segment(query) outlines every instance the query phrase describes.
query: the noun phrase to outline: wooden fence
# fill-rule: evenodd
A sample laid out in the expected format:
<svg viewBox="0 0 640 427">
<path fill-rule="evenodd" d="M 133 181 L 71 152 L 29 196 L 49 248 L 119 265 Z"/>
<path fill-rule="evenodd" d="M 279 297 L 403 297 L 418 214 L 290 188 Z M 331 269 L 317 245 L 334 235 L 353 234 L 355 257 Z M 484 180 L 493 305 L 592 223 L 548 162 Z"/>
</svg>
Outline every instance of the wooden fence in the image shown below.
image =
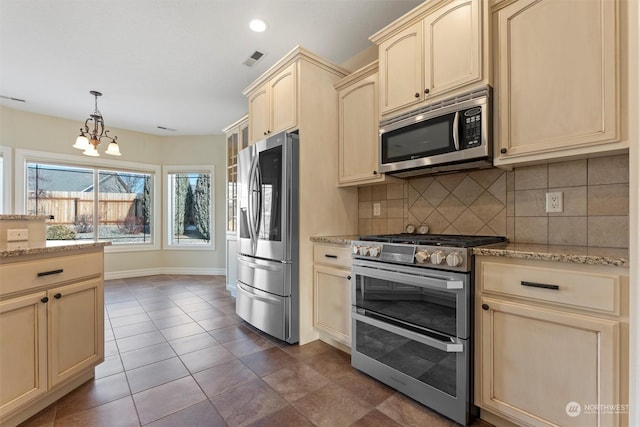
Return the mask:
<svg viewBox="0 0 640 427">
<path fill-rule="evenodd" d="M 95 193 L 89 192 L 46 191 L 39 194 L 36 198 L 34 193 L 29 192 L 27 203 L 27 212 L 42 215 L 53 215 L 54 219 L 47 222 L 51 224 L 74 224 L 77 218 L 85 214 L 88 218 L 93 216 L 93 206 Z M 144 216 L 142 202 L 137 193 L 98 193 L 98 217 L 101 224 L 116 224 L 122 222 L 127 216 Z"/>
</svg>

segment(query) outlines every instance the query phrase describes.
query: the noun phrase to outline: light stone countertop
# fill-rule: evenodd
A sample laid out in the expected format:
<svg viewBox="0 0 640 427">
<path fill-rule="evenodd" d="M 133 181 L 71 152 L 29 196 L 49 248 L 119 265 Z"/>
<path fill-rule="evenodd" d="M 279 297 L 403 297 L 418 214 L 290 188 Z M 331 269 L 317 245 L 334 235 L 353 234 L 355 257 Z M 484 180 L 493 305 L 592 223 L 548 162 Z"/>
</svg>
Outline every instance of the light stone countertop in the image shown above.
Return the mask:
<svg viewBox="0 0 640 427">
<path fill-rule="evenodd" d="M 515 243 L 510 242 L 505 244 L 493 245 L 489 247 L 481 247 L 473 248 L 474 255 L 485 256 L 506 257 L 520 259 L 562 262 L 578 264 L 601 265 L 615 267 L 629 267 L 629 249 L 571 246 L 543 245 L 537 244 Z"/>
<path fill-rule="evenodd" d="M 50 217 L 47 215 L 37 215 L 15 214 L 0 214 L 0 221 L 3 220 L 19 220 L 23 221 L 34 220 L 40 221 L 48 219 Z"/>
<path fill-rule="evenodd" d="M 92 241 L 88 242 L 73 240 L 62 240 L 60 241 L 47 241 L 43 243 L 15 242 L 10 242 L 0 247 L 0 260 L 12 257 L 40 254 L 53 254 L 91 248 L 97 248 L 111 245 L 111 242 L 105 241 L 94 242 Z"/>
<path fill-rule="evenodd" d="M 474 255 L 501 257 L 560 262 L 618 267 L 629 267 L 629 249 L 571 246 L 546 245 L 510 242 L 503 244 L 473 248 Z M 309 239 L 315 243 L 344 244 L 348 245 L 354 240 L 358 240 L 358 235 L 341 235 L 339 236 L 313 236 Z"/>
</svg>

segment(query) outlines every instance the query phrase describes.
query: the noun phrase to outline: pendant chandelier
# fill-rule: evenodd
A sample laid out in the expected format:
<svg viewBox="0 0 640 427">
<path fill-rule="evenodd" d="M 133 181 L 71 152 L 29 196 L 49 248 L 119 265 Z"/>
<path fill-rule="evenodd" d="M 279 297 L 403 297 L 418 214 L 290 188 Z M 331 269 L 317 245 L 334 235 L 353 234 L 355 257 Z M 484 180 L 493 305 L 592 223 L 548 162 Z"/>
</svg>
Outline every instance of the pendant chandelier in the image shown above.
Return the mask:
<svg viewBox="0 0 640 427">
<path fill-rule="evenodd" d="M 107 154 L 117 156 L 121 155 L 117 141 L 117 136 L 112 137 L 108 135 L 109 131 L 105 129 L 104 120 L 97 106 L 97 98 L 103 94 L 94 90 L 89 93 L 95 97 L 95 110 L 85 122 L 84 127 L 80 129 L 80 134 L 77 138 L 73 147 L 77 149 L 84 150 L 82 154 L 89 156 L 98 157 L 99 155 L 97 148 L 104 138 L 110 141 L 105 152 Z M 88 129 L 91 121 L 93 124 L 93 129 Z"/>
</svg>

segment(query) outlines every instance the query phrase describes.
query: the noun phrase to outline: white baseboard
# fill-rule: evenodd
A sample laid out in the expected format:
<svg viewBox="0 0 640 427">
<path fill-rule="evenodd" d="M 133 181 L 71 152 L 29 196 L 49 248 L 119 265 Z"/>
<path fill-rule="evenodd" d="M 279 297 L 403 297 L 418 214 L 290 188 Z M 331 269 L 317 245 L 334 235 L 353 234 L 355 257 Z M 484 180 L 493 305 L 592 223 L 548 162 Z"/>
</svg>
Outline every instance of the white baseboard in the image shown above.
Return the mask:
<svg viewBox="0 0 640 427">
<path fill-rule="evenodd" d="M 109 280 L 145 276 L 165 274 L 182 275 L 215 275 L 226 276 L 226 268 L 195 268 L 173 267 L 164 267 L 162 268 L 153 268 L 105 272 L 104 275 L 105 280 Z"/>
</svg>

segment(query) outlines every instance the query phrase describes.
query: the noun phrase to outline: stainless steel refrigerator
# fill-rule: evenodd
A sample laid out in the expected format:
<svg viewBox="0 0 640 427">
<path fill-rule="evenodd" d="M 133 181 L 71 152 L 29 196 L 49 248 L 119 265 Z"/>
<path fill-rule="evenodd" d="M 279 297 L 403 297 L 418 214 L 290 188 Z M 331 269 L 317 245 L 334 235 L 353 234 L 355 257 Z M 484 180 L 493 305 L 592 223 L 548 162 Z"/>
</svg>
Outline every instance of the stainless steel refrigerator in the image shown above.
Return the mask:
<svg viewBox="0 0 640 427">
<path fill-rule="evenodd" d="M 299 234 L 298 195 L 299 189 L 298 146 L 299 142 L 298 135 L 283 132 L 260 141 L 238 152 L 238 256 L 236 313 L 255 327 L 283 341 L 294 343 L 299 341 L 299 294 L 298 273 L 299 269 L 298 246 Z"/>
</svg>

